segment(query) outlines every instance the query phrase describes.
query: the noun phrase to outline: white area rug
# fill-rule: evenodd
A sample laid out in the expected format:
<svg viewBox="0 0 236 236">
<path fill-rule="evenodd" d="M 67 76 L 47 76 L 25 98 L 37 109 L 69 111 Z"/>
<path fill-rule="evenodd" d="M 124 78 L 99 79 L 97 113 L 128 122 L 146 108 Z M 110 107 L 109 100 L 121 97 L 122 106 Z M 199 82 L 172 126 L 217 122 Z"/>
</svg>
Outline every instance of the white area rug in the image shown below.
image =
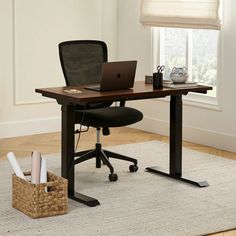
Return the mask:
<svg viewBox="0 0 236 236">
<path fill-rule="evenodd" d="M 138 158 L 140 170 L 136 173 L 128 173 L 128 163 L 117 160 L 112 161 L 119 177 L 118 182 L 108 182 L 108 176 L 109 172 L 105 165 L 100 169 L 95 169 L 95 159 L 76 167 L 76 190 L 80 192 L 96 198 L 100 201 L 101 205 L 93 208 L 88 207 L 79 203 L 69 200 L 70 213 L 66 215 L 34 220 L 17 211 L 11 207 L 11 169 L 7 161 L 0 161 L 0 235 L 65 235 L 94 236 L 99 235 L 103 236 L 152 235 L 178 235 L 182 236 L 199 235 L 228 229 L 236 227 L 236 161 L 225 159 L 186 149 L 183 150 L 183 170 L 186 175 L 199 180 L 207 180 L 211 186 L 206 188 L 199 188 L 150 173 L 144 171 L 145 167 L 156 165 L 168 167 L 168 144 L 154 141 L 142 143 L 117 146 L 108 149 Z M 55 173 L 60 174 L 60 158 L 58 153 L 47 158 L 48 169 Z M 30 164 L 30 158 L 25 158 L 18 160 L 24 170 L 29 170 Z"/>
</svg>

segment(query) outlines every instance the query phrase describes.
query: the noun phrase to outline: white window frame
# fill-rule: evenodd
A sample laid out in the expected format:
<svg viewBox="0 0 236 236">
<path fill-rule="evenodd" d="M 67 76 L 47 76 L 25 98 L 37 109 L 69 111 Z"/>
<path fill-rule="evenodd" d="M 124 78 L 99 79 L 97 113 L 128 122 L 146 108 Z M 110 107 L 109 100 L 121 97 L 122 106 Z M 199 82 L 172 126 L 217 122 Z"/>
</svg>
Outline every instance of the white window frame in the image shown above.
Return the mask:
<svg viewBox="0 0 236 236">
<path fill-rule="evenodd" d="M 217 62 L 217 76 L 216 97 L 212 97 L 206 94 L 193 93 L 189 93 L 187 96 L 183 96 L 183 103 L 186 105 L 194 106 L 208 109 L 213 110 L 222 111 L 221 106 L 221 77 L 222 77 L 221 73 L 222 45 L 222 35 L 220 31 L 219 33 L 218 43 Z M 164 32 L 163 28 L 154 28 L 154 26 L 151 30 L 152 44 L 152 71 L 156 71 L 156 66 L 164 64 L 163 62 L 164 54 Z M 190 40 L 191 41 L 187 40 L 187 53 L 186 51 L 187 67 L 191 69 L 191 65 L 188 64 L 189 62 L 188 58 L 192 56 L 192 45 L 191 38 L 190 36 Z M 188 30 L 188 34 L 191 34 L 192 30 Z M 162 99 L 162 101 L 169 101 L 169 99 Z"/>
</svg>

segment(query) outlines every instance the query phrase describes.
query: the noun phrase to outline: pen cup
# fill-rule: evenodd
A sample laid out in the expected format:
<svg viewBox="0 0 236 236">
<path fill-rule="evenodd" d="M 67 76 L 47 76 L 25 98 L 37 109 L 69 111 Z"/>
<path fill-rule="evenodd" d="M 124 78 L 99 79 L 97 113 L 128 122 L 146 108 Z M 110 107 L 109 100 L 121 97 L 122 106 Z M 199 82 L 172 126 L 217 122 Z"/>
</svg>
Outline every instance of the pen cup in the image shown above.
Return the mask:
<svg viewBox="0 0 236 236">
<path fill-rule="evenodd" d="M 163 73 L 153 73 L 153 88 L 156 89 L 162 89 L 163 87 Z"/>
</svg>

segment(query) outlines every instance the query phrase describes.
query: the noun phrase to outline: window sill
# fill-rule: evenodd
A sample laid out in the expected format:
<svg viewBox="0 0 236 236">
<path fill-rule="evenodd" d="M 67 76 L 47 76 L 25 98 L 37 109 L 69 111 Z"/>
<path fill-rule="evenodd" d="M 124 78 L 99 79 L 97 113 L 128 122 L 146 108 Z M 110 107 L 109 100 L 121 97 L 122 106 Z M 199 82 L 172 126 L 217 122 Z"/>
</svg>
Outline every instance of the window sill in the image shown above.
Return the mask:
<svg viewBox="0 0 236 236">
<path fill-rule="evenodd" d="M 216 97 L 211 97 L 206 95 L 193 93 L 189 93 L 187 96 L 183 96 L 183 105 L 194 107 L 202 108 L 204 109 L 217 111 L 221 112 L 222 110 L 222 109 Z M 170 100 L 170 98 L 168 96 L 167 98 L 155 99 L 156 101 L 169 102 Z"/>
</svg>

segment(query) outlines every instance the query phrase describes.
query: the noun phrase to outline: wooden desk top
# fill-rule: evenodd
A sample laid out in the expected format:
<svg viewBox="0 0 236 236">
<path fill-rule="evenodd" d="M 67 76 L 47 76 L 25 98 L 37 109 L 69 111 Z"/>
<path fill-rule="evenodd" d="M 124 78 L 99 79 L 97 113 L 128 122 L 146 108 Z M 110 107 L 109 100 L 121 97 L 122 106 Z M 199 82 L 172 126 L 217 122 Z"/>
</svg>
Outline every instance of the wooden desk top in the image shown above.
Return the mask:
<svg viewBox="0 0 236 236">
<path fill-rule="evenodd" d="M 52 98 L 57 100 L 59 104 L 66 103 L 71 103 L 75 104 L 80 103 L 87 103 L 98 102 L 111 101 L 130 100 L 147 99 L 164 97 L 174 95 L 185 95 L 189 92 L 203 93 L 207 93 L 208 90 L 212 90 L 212 87 L 206 86 L 198 85 L 194 87 L 173 89 L 174 88 L 153 89 L 152 84 L 145 84 L 144 81 L 136 81 L 133 88 L 134 89 L 102 92 L 93 91 L 83 88 L 86 86 L 68 87 L 59 87 L 36 89 L 35 91 L 42 94 L 42 96 Z M 73 93 L 67 93 L 63 91 L 66 89 L 76 89 L 82 91 L 81 93 L 71 94 Z"/>
</svg>

